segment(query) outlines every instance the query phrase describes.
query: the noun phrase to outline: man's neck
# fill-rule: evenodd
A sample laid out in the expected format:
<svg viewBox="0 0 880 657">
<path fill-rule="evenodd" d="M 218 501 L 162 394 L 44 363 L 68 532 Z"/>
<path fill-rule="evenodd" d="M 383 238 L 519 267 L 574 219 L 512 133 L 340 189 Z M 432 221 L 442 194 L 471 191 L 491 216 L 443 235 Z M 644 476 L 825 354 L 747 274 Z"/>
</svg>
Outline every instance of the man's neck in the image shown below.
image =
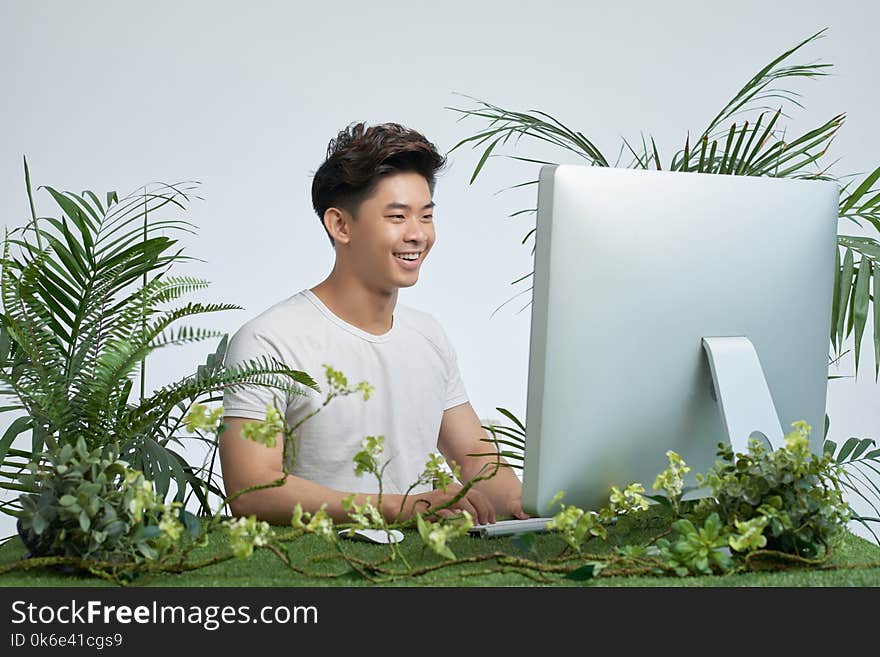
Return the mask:
<svg viewBox="0 0 880 657">
<path fill-rule="evenodd" d="M 360 329 L 375 335 L 385 334 L 392 328 L 393 314 L 397 299 L 397 288 L 389 295 L 369 288 L 356 278 L 342 275 L 335 270 L 325 280 L 310 290 L 337 316 Z"/>
</svg>

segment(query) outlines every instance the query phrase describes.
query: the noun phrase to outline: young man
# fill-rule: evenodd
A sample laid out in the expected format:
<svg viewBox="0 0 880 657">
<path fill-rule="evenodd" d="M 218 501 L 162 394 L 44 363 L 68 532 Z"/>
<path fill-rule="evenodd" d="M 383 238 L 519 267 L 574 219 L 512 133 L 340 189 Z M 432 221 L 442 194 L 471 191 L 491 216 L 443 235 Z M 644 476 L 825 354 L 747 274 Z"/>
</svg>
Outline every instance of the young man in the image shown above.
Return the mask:
<svg viewBox="0 0 880 657">
<path fill-rule="evenodd" d="M 349 520 L 341 501 L 353 491 L 360 505 L 370 493 L 375 504 L 378 488 L 375 478 L 355 476 L 353 460 L 365 435 L 385 435 L 380 463 L 390 458 L 383 479 L 382 515 L 392 521 L 403 508 L 402 519 L 449 502 L 462 487 L 455 483 L 443 491 L 423 486 L 403 495 L 423 470 L 430 453 L 440 451 L 450 463 L 459 464 L 463 482 L 496 470 L 495 458 L 466 456 L 492 450 L 478 417 L 468 401 L 451 343 L 434 316 L 397 303 L 398 289 L 413 286 L 436 238 L 433 220 L 435 173 L 445 165 L 445 158 L 419 133 L 392 122 L 367 128 L 361 123 L 350 126 L 329 143 L 326 159 L 315 174 L 312 186 L 313 206 L 336 252 L 334 269 L 325 280 L 278 303 L 243 325 L 228 343 L 227 365 L 269 355 L 320 380 L 324 362 L 343 373 L 350 382 L 367 380 L 375 389 L 368 401 L 356 394 L 337 398 L 298 429 L 296 462 L 284 486 L 245 493 L 231 504 L 234 515 L 251 515 L 280 524 L 288 523 L 295 504 L 312 513 L 325 503 L 327 513 L 337 521 Z M 243 423 L 265 418 L 266 406 L 279 393 L 271 388 L 248 386 L 224 393 L 225 430 L 220 437 L 220 456 L 227 494 L 282 476 L 282 440 L 273 449 L 241 437 Z M 493 523 L 498 516 L 528 517 L 521 509 L 521 485 L 509 467 L 499 467 L 495 476 L 475 484 L 451 509 L 470 511 L 475 523 Z M 278 404 L 291 425 L 323 404 L 323 396 L 309 389 L 306 395 L 290 395 Z"/>
</svg>

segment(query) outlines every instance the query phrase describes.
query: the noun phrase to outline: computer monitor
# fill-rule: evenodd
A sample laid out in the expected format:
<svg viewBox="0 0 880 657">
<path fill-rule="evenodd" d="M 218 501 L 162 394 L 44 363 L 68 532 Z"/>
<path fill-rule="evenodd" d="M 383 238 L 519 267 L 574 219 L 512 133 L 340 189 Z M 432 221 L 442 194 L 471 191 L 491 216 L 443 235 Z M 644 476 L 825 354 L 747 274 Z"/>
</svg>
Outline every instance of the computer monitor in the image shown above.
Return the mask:
<svg viewBox="0 0 880 657">
<path fill-rule="evenodd" d="M 547 505 L 558 491 L 567 491 L 561 502 L 592 510 L 607 505 L 610 487 L 642 482 L 650 495 L 656 474 L 668 466 L 666 450 L 678 452 L 692 468 L 684 484 L 695 486 L 694 474 L 707 471 L 716 462 L 717 443 L 730 440 L 737 451 L 745 451 L 749 436 L 765 436 L 775 448 L 797 419 L 812 426 L 811 448 L 818 453 L 823 437 L 839 194 L 836 182 L 561 165 L 541 168 L 539 180 L 523 481 L 523 508 L 532 515 L 553 515 Z M 706 491 L 696 490 L 684 499 L 702 496 Z"/>
</svg>

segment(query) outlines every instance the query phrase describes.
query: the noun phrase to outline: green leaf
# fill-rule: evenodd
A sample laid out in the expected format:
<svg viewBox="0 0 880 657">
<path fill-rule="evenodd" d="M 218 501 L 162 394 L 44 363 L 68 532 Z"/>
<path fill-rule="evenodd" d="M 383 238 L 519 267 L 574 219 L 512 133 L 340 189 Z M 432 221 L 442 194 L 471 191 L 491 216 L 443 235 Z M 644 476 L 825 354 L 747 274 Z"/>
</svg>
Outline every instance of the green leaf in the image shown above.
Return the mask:
<svg viewBox="0 0 880 657">
<path fill-rule="evenodd" d="M 841 449 L 836 458 L 837 463 L 841 463 L 845 461 L 853 451 L 859 443 L 859 438 L 851 437 L 844 443 Z"/>
<path fill-rule="evenodd" d="M 520 551 L 527 554 L 535 552 L 535 547 L 536 537 L 534 533 L 524 533 L 520 534 L 514 534 L 510 539 L 512 544 Z"/>
<path fill-rule="evenodd" d="M 587 564 L 576 569 L 566 574 L 564 578 L 577 581 L 585 581 L 593 578 L 596 570 L 596 564 Z"/>
<path fill-rule="evenodd" d="M 852 310 L 855 332 L 855 344 L 854 348 L 856 377 L 858 373 L 862 339 L 867 318 L 869 301 L 869 285 L 871 273 L 871 260 L 863 256 L 861 259 L 856 277 L 853 308 Z"/>
<path fill-rule="evenodd" d="M 469 184 L 473 184 L 474 181 L 477 176 L 494 148 L 501 139 L 501 137 L 496 138 L 484 152 L 479 161 L 475 169 L 469 182 Z"/>
<path fill-rule="evenodd" d="M 33 426 L 31 416 L 16 418 L 9 426 L 0 440 L 0 463 L 5 459 L 15 438 L 22 433 Z"/>
<path fill-rule="evenodd" d="M 718 172 L 720 174 L 727 174 L 729 166 L 728 155 L 731 145 L 732 140 L 735 134 L 736 128 L 735 122 L 730 128 L 728 132 L 727 137 L 725 140 L 725 146 Z"/>
<path fill-rule="evenodd" d="M 847 235 L 838 235 L 838 244 L 843 247 L 850 248 L 864 256 L 866 256 L 875 262 L 880 262 L 880 242 L 873 238 L 867 237 Z"/>
<path fill-rule="evenodd" d="M 702 173 L 706 170 L 704 170 L 705 155 L 708 142 L 708 137 L 704 137 L 700 139 L 701 145 L 700 156 L 696 172 Z"/>
<path fill-rule="evenodd" d="M 526 428 L 522 422 L 514 416 L 514 414 L 508 410 L 500 407 L 496 407 L 496 410 L 501 413 L 507 417 L 517 425 L 524 435 L 526 431 Z"/>
<path fill-rule="evenodd" d="M 850 456 L 850 460 L 855 460 L 859 458 L 868 448 L 875 445 L 875 440 L 868 438 L 863 438 L 859 443 L 857 448 L 853 452 Z"/>
<path fill-rule="evenodd" d="M 836 328 L 839 311 L 840 300 L 842 295 L 841 288 L 841 269 L 840 248 L 835 246 L 835 258 L 834 281 L 830 333 L 830 339 L 834 347 L 835 352 L 839 350 L 840 346 L 837 340 L 837 335 Z"/>
<path fill-rule="evenodd" d="M 486 442 L 494 445 L 497 449 L 499 445 L 506 445 L 518 449 L 522 449 L 523 445 L 520 441 L 519 443 L 498 438 L 497 434 L 502 434 L 497 428 L 493 428 L 496 435 L 491 435 L 484 438 L 480 438 L 480 442 Z"/>
<path fill-rule="evenodd" d="M 669 507 L 671 507 L 671 502 L 667 496 L 663 495 L 642 495 L 646 498 L 657 502 L 662 505 Z"/>
<path fill-rule="evenodd" d="M 5 367 L 9 358 L 12 344 L 11 339 L 5 325 L 0 321 L 0 367 Z"/>
<path fill-rule="evenodd" d="M 826 439 L 823 446 L 823 453 L 833 455 L 837 448 L 836 443 L 832 440 Z"/>
<path fill-rule="evenodd" d="M 875 383 L 880 375 L 880 297 L 880 267 L 875 265 L 873 274 L 873 330 L 874 334 L 873 338 L 875 367 Z"/>
<path fill-rule="evenodd" d="M 42 534 L 48 527 L 49 525 L 48 521 L 43 514 L 38 511 L 38 512 L 33 515 L 32 521 L 32 525 L 34 532 L 38 535 Z"/>
<path fill-rule="evenodd" d="M 880 178 L 880 166 L 870 174 L 866 178 L 846 200 L 840 207 L 839 214 L 845 214 Z"/>
<path fill-rule="evenodd" d="M 113 536 L 122 534 L 126 529 L 126 525 L 123 521 L 119 520 L 114 520 L 106 526 L 104 530 L 109 536 Z"/>
<path fill-rule="evenodd" d="M 719 113 L 712 121 L 704 133 L 704 136 L 708 135 L 717 124 L 731 116 L 755 97 L 764 98 L 773 95 L 779 95 L 775 89 L 771 88 L 766 90 L 762 96 L 756 96 L 776 79 L 791 76 L 812 77 L 826 75 L 818 69 L 830 66 L 830 64 L 812 64 L 804 66 L 791 66 L 776 68 L 778 64 L 809 42 L 820 37 L 829 28 L 825 28 L 783 53 L 765 66 L 749 80 L 749 81 Z"/>
<path fill-rule="evenodd" d="M 158 526 L 154 525 L 146 525 L 141 534 L 142 538 L 147 540 L 155 538 L 159 536 L 161 532 Z"/>
<path fill-rule="evenodd" d="M 191 537 L 195 538 L 199 535 L 201 528 L 200 522 L 196 516 L 182 508 L 181 507 L 179 519 L 184 525 Z"/>
<path fill-rule="evenodd" d="M 654 158 L 657 170 L 662 170 L 661 162 L 660 158 L 653 136 L 651 136 L 651 140 Z"/>
<path fill-rule="evenodd" d="M 481 425 L 490 435 L 503 436 L 512 440 L 512 445 L 521 448 L 525 446 L 525 438 L 517 428 L 494 424 L 489 425 Z M 494 438 L 489 437 L 488 439 L 491 443 Z"/>
<path fill-rule="evenodd" d="M 847 306 L 850 295 L 850 287 L 852 283 L 854 263 L 853 253 L 851 249 L 847 248 L 845 253 L 843 265 L 840 276 L 840 303 L 838 309 L 838 315 L 834 319 L 836 327 L 836 339 L 838 345 L 842 345 Z"/>
<path fill-rule="evenodd" d="M 158 554 L 156 550 L 152 547 L 146 542 L 144 541 L 137 544 L 137 548 L 143 555 L 145 557 L 150 560 L 154 560 L 158 558 Z"/>
<path fill-rule="evenodd" d="M 428 542 L 429 529 L 421 514 L 417 512 L 417 526 L 420 537 L 427 546 Z"/>
</svg>

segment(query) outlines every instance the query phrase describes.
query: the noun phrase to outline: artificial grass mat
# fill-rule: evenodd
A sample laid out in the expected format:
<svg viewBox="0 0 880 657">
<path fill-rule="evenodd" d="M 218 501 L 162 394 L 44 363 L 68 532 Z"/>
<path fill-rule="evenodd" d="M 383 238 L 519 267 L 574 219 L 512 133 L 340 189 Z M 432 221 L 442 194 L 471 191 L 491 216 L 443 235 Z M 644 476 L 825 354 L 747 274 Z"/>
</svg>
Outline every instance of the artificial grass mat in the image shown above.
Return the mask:
<svg viewBox="0 0 880 657">
<path fill-rule="evenodd" d="M 880 547 L 847 531 L 841 546 L 827 563 L 819 567 L 803 567 L 715 576 L 601 576 L 585 581 L 567 579 L 557 574 L 550 583 L 542 583 L 516 572 L 486 573 L 498 564 L 494 560 L 456 565 L 389 582 L 387 586 L 481 587 L 486 586 L 594 586 L 797 587 L 849 587 L 880 586 Z M 339 575 L 332 578 L 302 575 L 289 569 L 268 549 L 258 549 L 250 557 L 225 561 L 184 573 L 167 573 L 139 577 L 130 585 L 152 587 L 277 587 L 377 586 L 353 570 L 339 557 L 327 559 L 333 549 L 318 537 L 307 535 L 282 544 L 282 550 L 295 566 L 313 572 Z M 535 534 L 534 552 L 527 554 L 519 550 L 510 537 L 491 538 L 461 537 L 448 544 L 459 559 L 498 551 L 539 561 L 559 555 L 566 545 L 557 534 Z M 668 528 L 672 519 L 660 511 L 652 510 L 609 529 L 608 541 L 594 539 L 584 545 L 584 552 L 609 553 L 618 545 L 645 543 Z M 40 568 L 26 571 L 14 571 L 0 575 L 0 587 L 106 587 L 115 585 L 93 576 L 64 574 L 54 569 Z M 415 568 L 443 563 L 444 559 L 425 548 L 416 532 L 408 530 L 400 547 L 409 564 Z M 387 546 L 343 539 L 342 546 L 346 553 L 363 560 L 376 561 L 390 553 Z M 225 532 L 217 531 L 211 534 L 208 546 L 194 551 L 190 560 L 202 560 L 224 553 L 228 544 Z M 0 567 L 22 558 L 26 551 L 16 536 L 0 547 Z M 384 567 L 394 568 L 398 562 L 387 562 Z"/>
</svg>

